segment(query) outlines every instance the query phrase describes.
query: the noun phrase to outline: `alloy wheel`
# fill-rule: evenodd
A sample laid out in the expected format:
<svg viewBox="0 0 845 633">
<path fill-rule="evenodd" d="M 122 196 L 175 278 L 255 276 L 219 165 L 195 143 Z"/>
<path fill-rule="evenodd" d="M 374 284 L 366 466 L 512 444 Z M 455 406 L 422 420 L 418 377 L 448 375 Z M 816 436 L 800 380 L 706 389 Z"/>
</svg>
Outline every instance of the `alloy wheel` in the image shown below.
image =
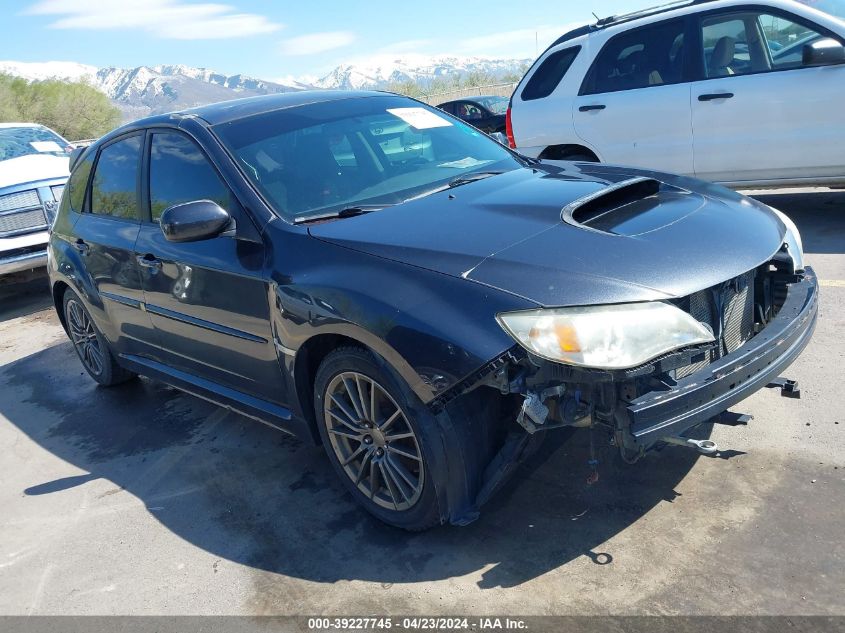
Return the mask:
<svg viewBox="0 0 845 633">
<path fill-rule="evenodd" d="M 103 370 L 103 356 L 99 341 L 92 321 L 87 313 L 74 298 L 67 302 L 67 321 L 72 341 L 85 367 L 94 375 L 99 376 Z"/>
<path fill-rule="evenodd" d="M 424 481 L 424 466 L 418 440 L 405 414 L 383 387 L 370 377 L 357 372 L 344 372 L 335 376 L 328 385 L 324 399 L 324 418 L 330 442 L 338 462 L 363 495 L 381 507 L 398 511 L 410 509 L 420 499 Z"/>
</svg>

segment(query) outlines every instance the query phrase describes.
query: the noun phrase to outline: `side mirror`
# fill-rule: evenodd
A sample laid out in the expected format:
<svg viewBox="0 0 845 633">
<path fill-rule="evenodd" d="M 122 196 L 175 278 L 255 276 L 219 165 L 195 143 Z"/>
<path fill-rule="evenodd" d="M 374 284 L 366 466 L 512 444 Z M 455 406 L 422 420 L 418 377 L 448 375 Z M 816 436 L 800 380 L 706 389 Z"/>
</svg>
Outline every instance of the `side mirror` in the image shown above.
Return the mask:
<svg viewBox="0 0 845 633">
<path fill-rule="evenodd" d="M 214 202 L 207 200 L 199 200 L 168 207 L 162 214 L 160 220 L 160 227 L 166 239 L 173 242 L 189 242 L 210 239 L 218 236 L 232 225 L 232 219 L 228 212 Z"/>
<path fill-rule="evenodd" d="M 828 65 L 845 63 L 845 46 L 831 38 L 826 38 L 803 46 L 802 57 L 802 62 L 803 66 L 809 66 Z"/>
</svg>

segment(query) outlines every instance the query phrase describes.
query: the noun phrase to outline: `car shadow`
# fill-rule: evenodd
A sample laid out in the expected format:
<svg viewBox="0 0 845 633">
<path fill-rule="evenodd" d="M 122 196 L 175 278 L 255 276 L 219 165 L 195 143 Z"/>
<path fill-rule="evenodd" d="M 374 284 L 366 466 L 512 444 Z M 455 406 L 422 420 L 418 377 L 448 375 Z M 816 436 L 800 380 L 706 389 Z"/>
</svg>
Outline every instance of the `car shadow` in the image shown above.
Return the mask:
<svg viewBox="0 0 845 633">
<path fill-rule="evenodd" d="M 754 194 L 754 198 L 787 214 L 796 224 L 801 234 L 805 253 L 832 254 L 845 252 L 845 190 L 821 190 L 810 192 L 795 193 L 788 190 L 784 192 L 776 191 Z"/>
<path fill-rule="evenodd" d="M 45 268 L 25 275 L 18 274 L 7 279 L 0 279 L 0 323 L 32 314 L 50 307 L 53 305 Z"/>
<path fill-rule="evenodd" d="M 661 503 L 670 503 L 678 496 L 677 487 L 700 457 L 691 451 L 669 448 L 632 466 L 622 463 L 609 447 L 600 448 L 599 482 L 588 486 L 589 433 L 551 433 L 543 447 L 483 509 L 479 520 L 464 528 L 446 526 L 416 535 L 387 527 L 360 510 L 341 487 L 320 448 L 306 446 L 294 438 L 153 381 L 138 379 L 112 389 L 99 389 L 84 372 L 70 344 L 62 342 L 0 368 L 0 414 L 50 453 L 84 472 L 67 476 L 32 481 L 20 493 L 29 496 L 65 495 L 79 487 L 111 482 L 111 487 L 92 502 L 107 504 L 130 493 L 167 529 L 192 544 L 219 557 L 273 573 L 325 583 L 357 579 L 387 584 L 419 582 L 476 574 L 480 588 L 514 587 L 582 557 L 598 565 L 613 566 L 618 554 L 604 544 Z M 754 197 L 789 214 L 800 228 L 807 253 L 839 253 L 845 249 L 845 191 L 803 194 L 765 193 Z M 0 286 L 0 322 L 35 313 L 52 305 L 44 277 Z M 728 450 L 718 457 L 731 459 L 742 453 Z M 695 437 L 706 437 L 709 429 L 701 428 Z"/>
<path fill-rule="evenodd" d="M 699 458 L 692 450 L 668 449 L 633 466 L 623 464 L 608 447 L 600 449 L 599 482 L 588 486 L 589 433 L 551 433 L 542 448 L 484 508 L 478 521 L 464 528 L 445 526 L 423 533 L 408 533 L 382 525 L 358 508 L 340 485 L 320 447 L 310 447 L 289 436 L 158 383 L 141 378 L 112 389 L 98 388 L 83 372 L 70 343 L 60 343 L 0 368 L 0 413 L 45 450 L 85 472 L 28 484 L 22 495 L 57 495 L 105 479 L 114 485 L 93 503 L 126 503 L 125 492 L 135 496 L 162 525 L 195 546 L 221 557 L 262 570 L 318 582 L 358 579 L 384 583 L 420 582 L 477 573 L 480 588 L 517 586 L 583 556 L 599 565 L 613 565 L 614 553 L 601 545 L 634 523 L 656 505 L 677 498 L 676 487 Z"/>
</svg>

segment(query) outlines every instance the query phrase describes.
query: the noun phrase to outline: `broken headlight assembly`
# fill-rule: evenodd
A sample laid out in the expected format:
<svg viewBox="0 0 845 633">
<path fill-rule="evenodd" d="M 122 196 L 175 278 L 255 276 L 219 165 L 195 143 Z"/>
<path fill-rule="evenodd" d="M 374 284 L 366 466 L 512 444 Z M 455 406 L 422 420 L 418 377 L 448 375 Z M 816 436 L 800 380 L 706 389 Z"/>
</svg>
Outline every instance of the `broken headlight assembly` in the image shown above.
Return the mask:
<svg viewBox="0 0 845 633">
<path fill-rule="evenodd" d="M 542 309 L 497 314 L 498 322 L 520 345 L 535 355 L 554 362 L 596 369 L 626 369 L 641 365 L 663 354 L 686 346 L 714 342 L 714 335 L 710 328 L 682 310 L 668 303 L 655 301 L 638 303 Z"/>
</svg>

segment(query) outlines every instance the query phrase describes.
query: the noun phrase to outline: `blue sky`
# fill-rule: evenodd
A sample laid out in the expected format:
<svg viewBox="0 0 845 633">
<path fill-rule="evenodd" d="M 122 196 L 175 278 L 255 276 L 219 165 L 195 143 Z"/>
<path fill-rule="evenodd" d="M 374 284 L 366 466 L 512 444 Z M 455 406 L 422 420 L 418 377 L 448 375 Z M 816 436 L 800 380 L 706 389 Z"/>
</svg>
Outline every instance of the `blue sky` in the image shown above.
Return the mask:
<svg viewBox="0 0 845 633">
<path fill-rule="evenodd" d="M 140 65 L 181 64 L 211 68 L 229 74 L 240 72 L 265 79 L 324 74 L 340 63 L 370 61 L 388 56 L 445 54 L 502 57 L 534 57 L 537 45 L 541 50 L 560 33 L 574 24 L 592 20 L 591 10 L 602 16 L 633 10 L 655 3 L 648 0 L 599 0 L 575 2 L 540 0 L 525 3 L 512 0 L 486 0 L 482 2 L 375 0 L 341 1 L 299 0 L 295 2 L 255 0 L 4 0 L 0 25 L 0 60 L 30 61 L 73 61 L 99 66 L 131 67 Z"/>
</svg>

